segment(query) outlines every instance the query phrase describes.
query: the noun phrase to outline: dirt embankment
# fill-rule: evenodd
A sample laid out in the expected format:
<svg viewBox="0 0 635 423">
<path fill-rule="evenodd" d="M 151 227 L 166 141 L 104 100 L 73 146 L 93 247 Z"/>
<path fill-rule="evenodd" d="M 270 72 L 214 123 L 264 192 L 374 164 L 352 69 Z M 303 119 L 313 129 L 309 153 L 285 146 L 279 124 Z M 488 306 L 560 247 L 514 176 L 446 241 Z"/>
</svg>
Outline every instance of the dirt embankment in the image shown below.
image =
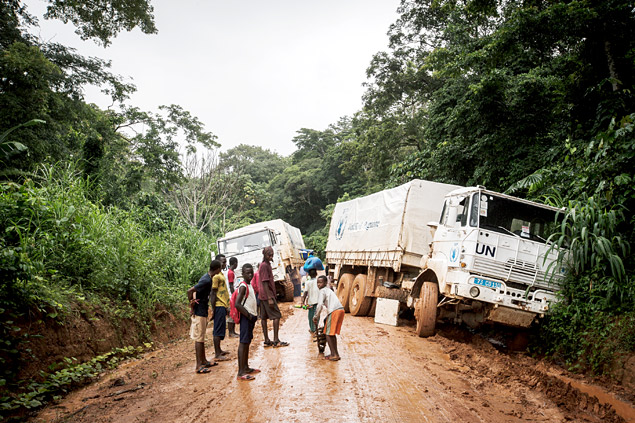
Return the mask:
<svg viewBox="0 0 635 423">
<path fill-rule="evenodd" d="M 144 342 L 166 342 L 184 335 L 189 323 L 183 316 L 177 317 L 160 305 L 156 308 L 151 319 L 142 319 L 138 317 L 123 317 L 119 314 L 106 312 L 102 307 L 85 305 L 77 305 L 73 311 L 64 316 L 58 316 L 54 319 L 40 313 L 32 313 L 15 322 L 15 325 L 21 329 L 19 333 L 29 333 L 28 342 L 19 343 L 20 362 L 9 364 L 19 366 L 18 379 L 38 378 L 40 371 L 49 371 L 49 365 L 62 362 L 66 358 L 74 357 L 80 363 L 118 347 L 137 346 Z"/>
</svg>

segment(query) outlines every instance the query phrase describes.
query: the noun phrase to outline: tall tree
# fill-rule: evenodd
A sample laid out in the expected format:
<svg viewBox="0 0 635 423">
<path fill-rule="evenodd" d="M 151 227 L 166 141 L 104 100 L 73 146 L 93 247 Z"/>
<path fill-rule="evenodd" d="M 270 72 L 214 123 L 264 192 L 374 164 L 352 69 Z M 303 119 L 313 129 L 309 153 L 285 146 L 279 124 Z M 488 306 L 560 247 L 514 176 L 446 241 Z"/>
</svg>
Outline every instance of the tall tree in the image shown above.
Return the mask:
<svg viewBox="0 0 635 423">
<path fill-rule="evenodd" d="M 211 150 L 204 153 L 191 153 L 187 155 L 184 163 L 185 177 L 182 181 L 174 186 L 171 196 L 182 218 L 190 225 L 201 231 L 214 231 L 221 234 L 225 232 L 224 220 L 226 214 L 242 191 L 241 176 L 237 171 L 231 172 L 224 172 L 219 163 L 216 151 Z"/>
<path fill-rule="evenodd" d="M 240 145 L 220 153 L 220 165 L 225 169 L 229 171 L 236 170 L 251 177 L 251 181 L 256 184 L 265 184 L 269 182 L 273 176 L 281 172 L 288 164 L 288 160 L 276 153 L 258 146 L 240 144 Z"/>
<path fill-rule="evenodd" d="M 111 126 L 91 126 L 97 110 L 83 101 L 83 90 L 88 83 L 98 86 L 116 102 L 124 101 L 135 87 L 109 72 L 110 62 L 95 58 L 84 58 L 71 49 L 56 43 L 42 43 L 27 32 L 36 24 L 36 19 L 28 14 L 25 7 L 18 1 L 0 2 L 0 74 L 4 75 L 0 80 L 0 108 L 4 111 L 0 116 L 0 130 L 5 130 L 34 119 L 46 120 L 46 125 L 25 128 L 12 132 L 9 136 L 9 141 L 23 143 L 28 149 L 28 155 L 23 155 L 13 165 L 18 168 L 29 169 L 36 164 L 48 160 L 60 160 L 71 156 L 94 161 L 106 140 L 112 138 L 114 131 Z M 87 157 L 82 157 L 82 151 L 90 152 Z"/>
<path fill-rule="evenodd" d="M 123 30 L 130 31 L 138 26 L 143 33 L 150 34 L 158 33 L 154 21 L 153 8 L 148 0 L 128 0 L 124 2 L 115 0 L 97 0 L 88 2 L 80 0 L 48 0 L 47 12 L 44 17 L 48 19 L 52 18 L 59 19 L 65 23 L 70 22 L 77 27 L 76 32 L 83 40 L 92 39 L 106 46 L 110 44 L 110 40 Z"/>
<path fill-rule="evenodd" d="M 351 119 L 345 117 L 322 131 L 304 128 L 299 130 L 293 140 L 298 148 L 291 156 L 291 165 L 273 179 L 268 188 L 271 194 L 270 208 L 274 213 L 298 227 L 305 233 L 310 233 L 324 226 L 325 220 L 320 211 L 329 204 L 334 204 L 344 192 L 359 194 L 366 188 L 365 176 L 358 167 L 345 165 L 351 164 L 350 149 L 354 143 Z"/>
<path fill-rule="evenodd" d="M 565 151 L 564 140 L 587 138 L 600 128 L 605 128 L 612 116 L 622 116 L 632 109 L 633 62 L 626 59 L 633 50 L 634 13 L 628 2 L 548 1 L 520 2 L 403 0 L 399 10 L 401 16 L 389 31 L 391 52 L 377 55 L 368 71 L 374 82 L 367 93 L 365 111 L 380 111 L 377 124 L 371 123 L 365 133 L 379 132 L 385 141 L 391 138 L 382 129 L 405 99 L 419 98 L 418 116 L 421 131 L 413 133 L 419 150 L 396 166 L 394 172 L 397 179 L 415 176 L 463 184 L 481 183 L 493 188 L 502 189 L 562 156 Z M 408 112 L 402 111 L 398 113 L 403 123 L 409 120 Z M 400 134 L 397 138 L 403 141 L 408 135 Z"/>
</svg>

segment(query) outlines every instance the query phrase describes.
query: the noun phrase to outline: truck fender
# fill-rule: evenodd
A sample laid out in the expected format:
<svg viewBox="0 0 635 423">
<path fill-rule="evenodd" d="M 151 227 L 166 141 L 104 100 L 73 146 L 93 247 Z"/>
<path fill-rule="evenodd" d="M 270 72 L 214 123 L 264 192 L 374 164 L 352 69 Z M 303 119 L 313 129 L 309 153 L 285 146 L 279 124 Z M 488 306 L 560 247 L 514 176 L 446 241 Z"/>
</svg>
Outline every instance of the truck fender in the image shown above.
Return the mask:
<svg viewBox="0 0 635 423">
<path fill-rule="evenodd" d="M 409 307 L 413 307 L 416 300 L 420 298 L 421 288 L 424 282 L 433 282 L 438 283 L 438 279 L 436 274 L 433 270 L 429 269 L 425 269 L 416 277 L 415 282 L 413 286 L 407 302 Z"/>
<path fill-rule="evenodd" d="M 436 276 L 435 282 L 439 285 L 439 291 L 442 295 L 445 292 L 447 275 L 448 271 L 448 262 L 444 259 L 440 259 L 435 257 L 428 260 L 428 270 L 433 271 Z"/>
</svg>

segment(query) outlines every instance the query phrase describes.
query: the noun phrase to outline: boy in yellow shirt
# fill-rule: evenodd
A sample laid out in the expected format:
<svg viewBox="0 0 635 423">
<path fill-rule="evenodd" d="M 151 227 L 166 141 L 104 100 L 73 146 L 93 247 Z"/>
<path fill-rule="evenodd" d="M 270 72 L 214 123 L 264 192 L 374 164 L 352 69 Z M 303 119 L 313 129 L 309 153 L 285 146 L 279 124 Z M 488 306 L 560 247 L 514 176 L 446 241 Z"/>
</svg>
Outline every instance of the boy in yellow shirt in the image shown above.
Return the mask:
<svg viewBox="0 0 635 423">
<path fill-rule="evenodd" d="M 210 303 L 211 307 L 210 318 L 210 322 L 213 318 L 214 323 L 213 330 L 213 341 L 216 361 L 226 361 L 230 359 L 225 356 L 229 353 L 221 349 L 221 341 L 225 338 L 226 328 L 226 319 L 230 304 L 230 299 L 224 275 L 221 273 L 216 273 L 212 279 L 212 288 L 210 296 Z"/>
</svg>

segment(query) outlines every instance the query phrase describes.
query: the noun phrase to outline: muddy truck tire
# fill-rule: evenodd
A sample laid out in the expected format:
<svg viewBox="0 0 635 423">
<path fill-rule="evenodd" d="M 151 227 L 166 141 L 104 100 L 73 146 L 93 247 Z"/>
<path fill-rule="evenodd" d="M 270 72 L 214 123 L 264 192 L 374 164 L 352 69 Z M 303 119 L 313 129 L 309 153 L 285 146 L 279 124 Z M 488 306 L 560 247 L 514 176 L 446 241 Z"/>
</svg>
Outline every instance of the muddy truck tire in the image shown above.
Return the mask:
<svg viewBox="0 0 635 423">
<path fill-rule="evenodd" d="M 438 296 L 438 287 L 437 283 L 431 282 L 424 282 L 421 288 L 420 297 L 419 301 L 415 308 L 415 314 L 417 322 L 416 328 L 416 332 L 419 337 L 428 337 L 434 335 L 436 323 Z"/>
<path fill-rule="evenodd" d="M 281 282 L 283 290 L 282 293 L 281 298 L 283 302 L 292 302 L 294 299 L 294 286 L 292 281 L 291 280 L 289 274 L 285 275 L 285 281 Z"/>
<path fill-rule="evenodd" d="M 355 278 L 351 287 L 349 305 L 351 314 L 355 316 L 367 316 L 372 305 L 373 298 L 365 296 L 365 292 L 367 280 L 367 275 L 363 274 L 358 274 Z"/>
<path fill-rule="evenodd" d="M 350 293 L 351 287 L 356 276 L 350 273 L 345 273 L 340 276 L 337 286 L 337 291 L 336 293 L 339 300 L 342 305 L 347 313 L 350 312 Z"/>
</svg>

